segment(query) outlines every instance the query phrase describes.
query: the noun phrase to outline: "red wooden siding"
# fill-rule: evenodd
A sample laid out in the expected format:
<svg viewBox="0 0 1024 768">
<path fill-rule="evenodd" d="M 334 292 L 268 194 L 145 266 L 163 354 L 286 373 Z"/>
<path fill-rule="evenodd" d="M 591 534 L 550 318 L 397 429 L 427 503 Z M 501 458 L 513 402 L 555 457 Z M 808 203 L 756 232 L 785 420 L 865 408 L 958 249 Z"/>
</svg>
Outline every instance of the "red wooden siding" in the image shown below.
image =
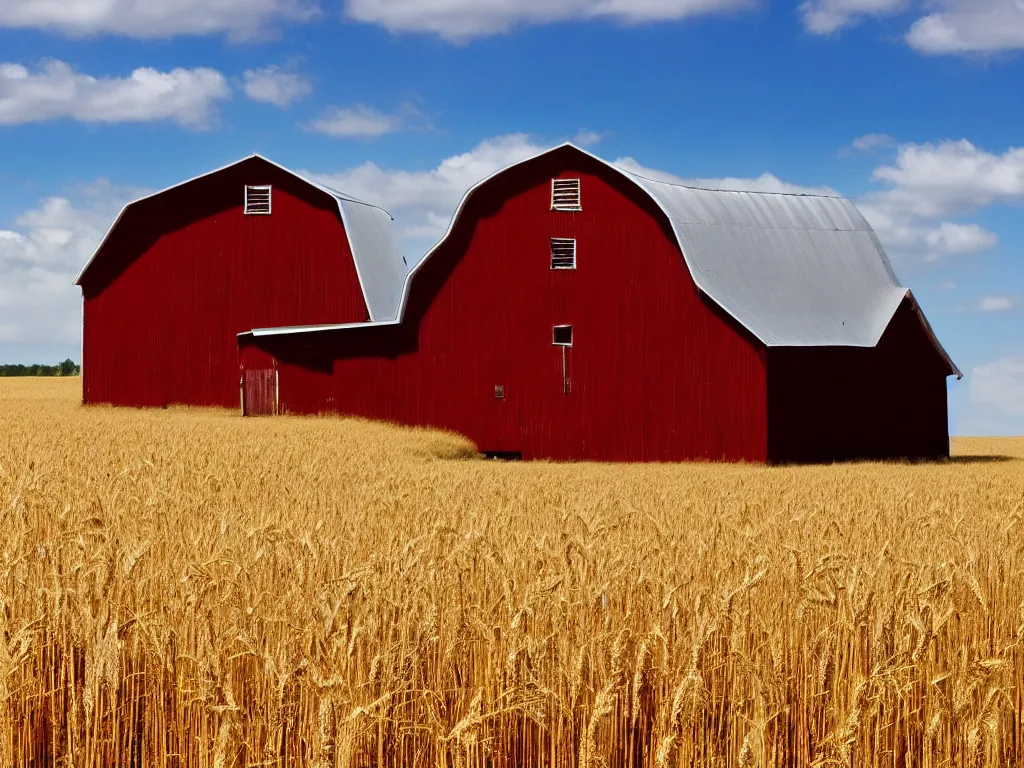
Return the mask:
<svg viewBox="0 0 1024 768">
<path fill-rule="evenodd" d="M 825 462 L 851 459 L 928 458 L 949 457 L 949 448 L 946 381 L 950 369 L 933 346 L 908 300 L 904 302 L 876 348 L 772 348 L 768 355 L 769 457 L 774 462 Z"/>
<path fill-rule="evenodd" d="M 630 182 L 581 154 L 568 148 L 511 169 L 473 194 L 453 234 L 414 278 L 404 325 L 243 341 L 243 347 L 259 346 L 273 354 L 279 363 L 281 409 L 299 414 L 331 410 L 368 417 L 449 428 L 470 436 L 483 451 L 521 452 L 525 458 L 629 460 L 727 459 L 763 461 L 768 457 L 765 350 L 699 295 L 663 215 Z M 581 177 L 583 212 L 550 212 L 550 179 Z M 550 237 L 577 238 L 577 270 L 550 270 Z M 552 326 L 571 323 L 575 342 L 569 352 L 572 392 L 563 394 L 562 350 L 552 345 Z M 495 399 L 495 385 L 505 386 L 505 399 Z"/>
<path fill-rule="evenodd" d="M 161 406 L 171 403 L 239 407 L 239 367 L 236 334 L 256 327 L 365 321 L 367 312 L 340 217 L 333 198 L 257 157 L 136 204 L 129 208 L 82 281 L 85 304 L 83 400 L 137 406 Z M 273 213 L 269 216 L 243 216 L 244 185 L 273 184 Z"/>
</svg>

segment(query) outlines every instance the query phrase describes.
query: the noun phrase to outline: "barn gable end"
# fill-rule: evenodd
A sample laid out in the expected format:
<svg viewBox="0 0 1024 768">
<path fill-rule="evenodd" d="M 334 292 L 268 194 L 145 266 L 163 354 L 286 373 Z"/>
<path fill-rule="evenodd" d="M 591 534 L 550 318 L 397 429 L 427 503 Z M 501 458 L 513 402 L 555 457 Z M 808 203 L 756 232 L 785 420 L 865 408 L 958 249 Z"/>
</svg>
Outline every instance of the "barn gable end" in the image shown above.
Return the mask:
<svg viewBox="0 0 1024 768">
<path fill-rule="evenodd" d="M 235 334 L 259 324 L 313 323 L 343 318 L 355 323 L 371 319 L 336 197 L 292 173 L 256 156 L 128 205 L 78 279 L 84 298 L 83 361 L 83 400 L 130 405 L 165 405 L 171 403 L 233 406 L 238 404 L 238 363 Z M 268 186 L 273 190 L 271 215 L 245 215 L 246 186 Z"/>
</svg>

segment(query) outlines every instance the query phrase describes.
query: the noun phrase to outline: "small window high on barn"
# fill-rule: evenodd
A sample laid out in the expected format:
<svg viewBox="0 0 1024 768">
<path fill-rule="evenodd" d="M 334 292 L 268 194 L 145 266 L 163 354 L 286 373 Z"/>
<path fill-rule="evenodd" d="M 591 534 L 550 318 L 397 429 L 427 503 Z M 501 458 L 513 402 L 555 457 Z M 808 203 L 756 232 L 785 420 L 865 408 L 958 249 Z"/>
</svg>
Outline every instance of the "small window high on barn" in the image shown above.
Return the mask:
<svg viewBox="0 0 1024 768">
<path fill-rule="evenodd" d="M 568 347 L 573 346 L 573 326 L 568 325 L 553 326 L 553 345 L 557 346 Z"/>
<path fill-rule="evenodd" d="M 581 196 L 580 179 L 552 179 L 551 210 L 560 211 L 581 211 Z"/>
<path fill-rule="evenodd" d="M 271 210 L 272 190 L 270 185 L 258 186 L 252 186 L 248 185 L 245 187 L 244 208 L 245 215 L 271 215 Z"/>
<path fill-rule="evenodd" d="M 576 269 L 576 240 L 569 238 L 550 238 L 551 269 Z"/>
</svg>

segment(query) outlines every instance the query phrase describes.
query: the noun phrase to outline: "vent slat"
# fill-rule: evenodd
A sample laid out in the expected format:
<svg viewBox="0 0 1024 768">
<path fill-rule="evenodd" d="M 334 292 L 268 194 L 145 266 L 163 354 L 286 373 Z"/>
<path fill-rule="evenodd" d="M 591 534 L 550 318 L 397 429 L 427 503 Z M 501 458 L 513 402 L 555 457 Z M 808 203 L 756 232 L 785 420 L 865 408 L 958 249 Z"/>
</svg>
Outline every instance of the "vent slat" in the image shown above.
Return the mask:
<svg viewBox="0 0 1024 768">
<path fill-rule="evenodd" d="M 551 269 L 576 269 L 576 240 L 569 238 L 550 238 Z"/>
<path fill-rule="evenodd" d="M 244 206 L 244 213 L 247 215 L 270 215 L 272 208 L 272 191 L 270 186 L 256 186 L 248 185 L 245 187 Z"/>
<path fill-rule="evenodd" d="M 581 211 L 580 179 L 552 179 L 552 199 L 551 206 L 552 210 L 571 211 Z"/>
</svg>

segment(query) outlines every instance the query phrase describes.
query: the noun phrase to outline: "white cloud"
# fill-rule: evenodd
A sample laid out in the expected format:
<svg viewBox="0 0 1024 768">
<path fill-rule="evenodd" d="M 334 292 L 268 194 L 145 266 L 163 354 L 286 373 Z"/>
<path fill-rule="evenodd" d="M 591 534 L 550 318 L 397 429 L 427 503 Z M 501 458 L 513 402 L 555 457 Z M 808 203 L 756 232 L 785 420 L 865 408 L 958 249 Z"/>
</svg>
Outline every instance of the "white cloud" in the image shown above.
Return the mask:
<svg viewBox="0 0 1024 768">
<path fill-rule="evenodd" d="M 467 190 L 479 181 L 509 165 L 539 153 L 545 148 L 525 134 L 512 134 L 483 141 L 470 151 L 447 158 L 433 169 L 418 171 L 384 169 L 371 162 L 336 173 L 303 172 L 330 186 L 366 201 L 381 205 L 394 215 L 400 232 L 407 242 L 407 256 L 417 259 L 444 233 L 459 202 Z"/>
<path fill-rule="evenodd" d="M 277 23 L 306 21 L 318 15 L 319 9 L 315 0 L 0 0 L 0 28 L 31 28 L 53 30 L 72 36 L 87 36 L 105 33 L 119 34 L 139 38 L 167 38 L 177 35 L 200 35 L 224 33 L 235 39 L 246 39 L 266 35 Z"/>
<path fill-rule="evenodd" d="M 0 283 L 0 343 L 23 345 L 77 345 L 80 335 L 80 290 L 71 283 L 91 254 L 124 203 L 143 194 L 141 190 L 116 187 L 103 180 L 74 190 L 73 201 L 67 197 L 48 197 L 37 206 L 16 218 L 14 230 L 0 230 L 0 273 L 5 277 Z"/>
<path fill-rule="evenodd" d="M 22 124 L 67 118 L 85 122 L 121 123 L 130 122 L 171 121 L 193 129 L 206 127 L 214 117 L 217 103 L 230 97 L 230 89 L 224 77 L 215 70 L 206 68 L 188 69 L 177 68 L 167 72 L 146 68 L 135 69 L 128 77 L 95 77 L 77 72 L 63 61 L 47 60 L 35 72 L 17 63 L 0 63 L 0 125 Z"/>
<path fill-rule="evenodd" d="M 930 4 L 934 11 L 916 21 L 911 27 L 906 37 L 908 43 L 916 50 L 925 54 L 954 54 L 981 53 L 1024 48 L 1024 3 L 1019 0 L 938 0 Z"/>
<path fill-rule="evenodd" d="M 431 33 L 452 41 L 465 41 L 473 38 L 505 33 L 518 26 L 547 24 L 578 19 L 609 19 L 628 24 L 678 20 L 694 16 L 733 11 L 756 6 L 756 0 L 488 0 L 484 2 L 477 0 L 347 0 L 345 10 L 346 16 L 359 21 L 378 24 L 393 32 L 416 32 Z"/>
<path fill-rule="evenodd" d="M 970 398 L 972 403 L 990 407 L 1002 412 L 1015 415 L 1024 415 L 1024 356 L 1005 358 L 990 364 L 976 367 L 972 370 L 970 382 Z"/>
<path fill-rule="evenodd" d="M 879 16 L 901 12 L 909 6 L 909 0 L 806 0 L 798 7 L 805 27 L 811 33 L 824 35 L 831 34 L 846 26 L 853 24 L 862 16 Z"/>
<path fill-rule="evenodd" d="M 363 104 L 358 104 L 348 107 L 330 107 L 318 118 L 307 123 L 304 127 L 308 130 L 335 138 L 372 138 L 416 127 L 425 127 L 428 123 L 424 115 L 414 105 L 406 104 L 394 113 L 384 113 Z"/>
<path fill-rule="evenodd" d="M 1020 0 L 805 0 L 798 7 L 805 27 L 810 33 L 827 35 L 854 24 L 864 17 L 879 17 L 922 8 L 927 12 L 912 23 L 906 35 L 906 42 L 918 52 L 929 55 L 983 53 L 1024 48 L 1024 2 Z"/>
<path fill-rule="evenodd" d="M 277 66 L 270 66 L 265 68 L 246 70 L 243 76 L 245 93 L 253 101 L 269 103 L 281 108 L 285 108 L 309 95 L 312 91 L 311 83 L 298 73 L 286 71 Z"/>
<path fill-rule="evenodd" d="M 889 189 L 867 194 L 859 203 L 859 207 L 894 257 L 913 261 L 935 261 L 945 256 L 968 254 L 990 249 L 998 244 L 998 236 L 976 224 L 948 221 L 948 217 L 962 217 L 994 204 L 1024 204 L 1024 148 L 1011 148 L 1000 154 L 984 151 L 965 140 L 920 144 L 908 143 L 899 146 L 893 163 L 875 168 L 873 179 L 888 185 Z"/>
<path fill-rule="evenodd" d="M 986 312 L 994 312 L 1005 311 L 1013 308 L 1014 304 L 1013 300 L 1009 297 L 1005 296 L 988 296 L 981 298 L 978 304 L 979 311 Z"/>
<path fill-rule="evenodd" d="M 920 144 L 911 143 L 900 146 L 894 165 L 879 167 L 873 174 L 874 179 L 892 184 L 895 188 L 890 194 L 892 204 L 919 216 L 938 216 L 971 211 L 996 203 L 1024 202 L 1024 148 L 1010 148 L 1001 155 L 980 150 L 967 140 Z"/>
</svg>

